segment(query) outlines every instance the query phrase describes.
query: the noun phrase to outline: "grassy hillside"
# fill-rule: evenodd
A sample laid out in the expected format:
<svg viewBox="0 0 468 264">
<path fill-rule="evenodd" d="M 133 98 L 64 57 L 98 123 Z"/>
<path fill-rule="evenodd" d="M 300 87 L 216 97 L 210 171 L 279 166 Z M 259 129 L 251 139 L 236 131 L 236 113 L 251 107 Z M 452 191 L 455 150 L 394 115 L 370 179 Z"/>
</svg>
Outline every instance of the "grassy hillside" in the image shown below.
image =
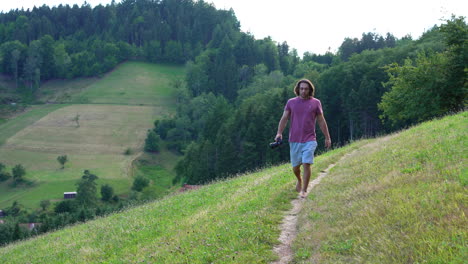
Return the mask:
<svg viewBox="0 0 468 264">
<path fill-rule="evenodd" d="M 107 104 L 130 105 L 147 105 L 162 106 L 174 110 L 175 94 L 174 85 L 176 81 L 184 79 L 184 67 L 133 61 L 129 61 L 121 64 L 110 72 L 99 78 L 79 78 L 72 80 L 54 80 L 44 83 L 41 87 L 39 95 L 39 100 L 45 102 L 64 103 Z"/>
<path fill-rule="evenodd" d="M 295 244 L 296 261 L 331 263 L 460 263 L 466 256 L 466 203 L 466 177 L 467 141 L 465 132 L 467 112 L 425 124 L 393 136 L 356 142 L 348 146 L 328 152 L 316 158 L 312 176 L 344 156 L 319 186 L 313 189 L 303 210 L 299 236 Z M 284 211 L 291 207 L 290 200 L 297 195 L 294 191 L 294 178 L 287 164 L 204 186 L 198 190 L 172 196 L 104 218 L 71 227 L 33 239 L 0 248 L 0 262 L 13 263 L 140 263 L 267 263 L 277 258 L 271 249 L 278 243 L 279 227 Z"/>
<path fill-rule="evenodd" d="M 4 144 L 6 140 L 28 126 L 31 125 L 38 120 L 48 114 L 64 106 L 65 105 L 38 105 L 30 108 L 24 113 L 20 114 L 14 118 L 14 121 L 7 121 L 0 123 L 0 146 Z"/>
<path fill-rule="evenodd" d="M 154 105 L 168 107 L 174 110 L 175 104 L 174 90 L 175 81 L 179 79 L 183 79 L 183 69 L 179 66 L 172 66 L 152 64 L 141 62 L 129 62 L 120 65 L 114 70 L 98 81 L 92 84 L 86 89 L 70 98 L 71 102 L 92 103 L 97 103 L 129 105 Z"/>
<path fill-rule="evenodd" d="M 56 102 L 65 98 L 71 103 L 66 105 L 54 104 L 32 107 L 28 112 L 8 121 L 0 126 L 0 162 L 9 165 L 8 169 L 17 164 L 22 164 L 27 170 L 26 178 L 34 183 L 30 186 L 11 188 L 8 183 L 0 183 L 0 208 L 10 206 L 15 199 L 28 208 L 36 208 L 41 200 L 49 199 L 56 200 L 60 199 L 65 191 L 74 191 L 77 180 L 81 177 L 84 170 L 88 169 L 99 177 L 99 184 L 108 183 L 120 194 L 128 192 L 133 180 L 131 170 L 132 163 L 142 152 L 147 130 L 153 127 L 154 120 L 174 113 L 173 107 L 166 104 L 173 96 L 174 88 L 170 84 L 183 76 L 183 67 L 177 67 L 135 62 L 129 62 L 120 65 L 117 69 L 102 78 L 87 79 L 51 82 L 45 85 L 43 93 L 50 95 L 46 101 Z M 57 160 L 58 155 L 67 155 L 69 161 L 63 170 Z M 159 174 L 168 176 L 172 168 L 164 165 L 157 170 Z M 74 104 L 84 95 L 91 104 Z M 163 159 L 175 158 L 172 154 L 163 152 Z M 163 189 L 168 187 L 167 183 L 155 183 Z M 135 82 L 123 81 L 131 75 Z M 64 93 L 58 92 L 59 84 L 63 85 Z M 131 150 L 132 155 L 123 155 L 127 149 Z M 123 91 L 127 92 L 111 95 L 114 91 Z M 153 170 L 150 165 L 146 170 Z"/>
<path fill-rule="evenodd" d="M 299 226 L 300 235 L 295 244 L 296 262 L 301 263 L 465 263 L 468 258 L 468 222 L 466 216 L 468 212 L 468 143 L 467 136 L 468 112 L 448 117 L 441 120 L 426 123 L 398 134 L 377 140 L 361 148 L 335 167 L 316 189 L 301 214 Z"/>
</svg>

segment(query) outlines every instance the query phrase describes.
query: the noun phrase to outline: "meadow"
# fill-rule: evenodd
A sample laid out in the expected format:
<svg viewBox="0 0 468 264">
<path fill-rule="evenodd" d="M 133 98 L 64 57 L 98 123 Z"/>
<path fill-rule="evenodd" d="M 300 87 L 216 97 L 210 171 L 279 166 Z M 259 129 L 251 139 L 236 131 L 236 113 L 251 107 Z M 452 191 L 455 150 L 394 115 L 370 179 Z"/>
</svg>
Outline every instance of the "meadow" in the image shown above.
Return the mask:
<svg viewBox="0 0 468 264">
<path fill-rule="evenodd" d="M 58 104 L 56 105 L 39 105 L 33 106 L 27 110 L 23 113 L 14 118 L 14 122 L 5 121 L 0 124 L 0 146 L 4 144 L 6 140 L 14 135 L 18 132 L 30 125 L 31 125 L 39 119 L 52 112 L 64 106 Z"/>
<path fill-rule="evenodd" d="M 41 98 L 54 104 L 32 106 L 27 112 L 0 124 L 0 162 L 6 164 L 8 169 L 17 164 L 22 164 L 26 169 L 26 177 L 30 184 L 12 188 L 9 183 L 0 183 L 0 209 L 9 206 L 16 200 L 27 208 L 37 208 L 40 201 L 48 199 L 55 201 L 62 199 L 63 192 L 76 190 L 75 184 L 87 169 L 99 177 L 98 184 L 110 184 L 118 194 L 128 194 L 134 175 L 133 163 L 143 152 L 143 146 L 147 131 L 152 128 L 155 120 L 173 114 L 173 106 L 168 107 L 168 103 L 174 96 L 172 82 L 184 75 L 182 67 L 167 66 L 136 62 L 126 62 L 102 78 L 71 80 L 67 83 L 59 80 L 46 84 L 43 93 L 51 95 Z M 153 182 L 163 189 L 171 187 L 166 183 L 173 179 L 172 164 L 176 157 L 163 149 L 160 155 L 165 162 L 155 170 L 170 178 L 163 183 Z M 67 155 L 68 161 L 63 170 L 56 158 L 61 155 Z M 77 98 L 82 98 L 82 94 L 86 94 L 89 104 L 78 103 Z M 106 97 L 113 91 L 123 90 L 129 93 Z M 56 91 L 61 87 L 57 84 L 63 85 L 63 90 L 68 91 L 66 96 Z M 130 76 L 141 81 L 126 82 L 122 80 Z M 69 100 L 69 104 L 58 104 L 63 98 Z M 152 170 L 151 163 L 145 170 Z M 99 101 L 105 97 L 105 102 Z M 128 149 L 130 154 L 125 154 Z"/>
<path fill-rule="evenodd" d="M 299 218 L 299 235 L 294 245 L 296 263 L 465 263 L 468 258 L 468 234 L 467 230 L 468 196 L 467 188 L 468 182 L 468 143 L 466 129 L 468 112 L 460 114 L 432 122 L 428 122 L 400 133 L 384 137 L 364 146 L 350 155 L 334 168 L 310 196 Z"/>
<path fill-rule="evenodd" d="M 175 87 L 177 80 L 183 79 L 183 68 L 179 66 L 162 65 L 139 62 L 129 62 L 120 65 L 110 72 L 105 75 L 100 81 L 93 83 L 79 93 L 72 95 L 69 102 L 86 103 L 132 105 L 153 105 L 161 106 L 175 110 Z"/>
<path fill-rule="evenodd" d="M 300 215 L 299 234 L 294 243 L 295 262 L 314 263 L 463 263 L 467 256 L 466 185 L 467 140 L 465 131 L 467 112 L 423 124 L 400 133 L 380 138 L 357 141 L 347 146 L 327 152 L 317 157 L 313 169 L 313 177 L 333 163 L 337 164 L 317 187 L 311 190 Z M 272 247 L 278 244 L 279 228 L 282 219 L 297 194 L 294 190 L 295 180 L 288 163 L 237 176 L 207 185 L 197 190 L 176 194 L 102 218 L 0 248 L 0 262 L 9 263 L 244 263 L 267 263 L 277 259 Z"/>
</svg>

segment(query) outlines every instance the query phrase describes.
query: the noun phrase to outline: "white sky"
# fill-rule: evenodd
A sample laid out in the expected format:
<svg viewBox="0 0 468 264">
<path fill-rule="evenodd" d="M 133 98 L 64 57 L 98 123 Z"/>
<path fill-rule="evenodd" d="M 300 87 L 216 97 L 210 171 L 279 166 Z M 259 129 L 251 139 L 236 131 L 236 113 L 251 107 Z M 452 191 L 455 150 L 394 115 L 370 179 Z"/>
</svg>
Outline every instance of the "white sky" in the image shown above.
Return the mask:
<svg viewBox="0 0 468 264">
<path fill-rule="evenodd" d="M 306 51 L 318 54 L 323 54 L 328 50 L 335 52 L 346 37 L 355 38 L 360 38 L 363 33 L 374 32 L 384 36 L 388 31 L 398 38 L 409 34 L 415 39 L 419 38 L 423 32 L 429 29 L 435 24 L 439 25 L 444 21 L 440 19 L 448 19 L 453 14 L 468 17 L 468 0 L 352 0 L 213 0 L 204 0 L 212 3 L 219 9 L 226 9 L 233 8 L 240 23 L 242 31 L 251 33 L 258 39 L 270 36 L 275 41 L 281 43 L 286 40 L 290 47 L 298 50 L 299 55 Z M 61 4 L 75 4 L 82 5 L 85 0 L 34 0 L 10 1 L 2 0 L 0 4 L 0 10 L 6 12 L 12 9 L 30 8 L 46 4 L 51 7 Z M 111 2 L 111 0 L 87 0 L 92 7 L 100 3 L 104 5 Z M 121 0 L 116 0 L 117 4 Z"/>
</svg>

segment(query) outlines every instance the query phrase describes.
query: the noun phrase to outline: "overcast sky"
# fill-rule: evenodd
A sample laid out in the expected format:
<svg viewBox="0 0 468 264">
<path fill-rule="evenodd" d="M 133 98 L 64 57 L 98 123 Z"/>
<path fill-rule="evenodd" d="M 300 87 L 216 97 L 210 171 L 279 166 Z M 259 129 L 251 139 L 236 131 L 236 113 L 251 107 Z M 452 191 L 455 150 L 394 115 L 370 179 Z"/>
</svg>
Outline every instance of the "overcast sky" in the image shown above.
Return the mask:
<svg viewBox="0 0 468 264">
<path fill-rule="evenodd" d="M 273 40 L 281 43 L 285 40 L 291 48 L 296 48 L 300 55 L 306 51 L 318 54 L 322 54 L 329 50 L 335 53 L 345 37 L 360 38 L 364 32 L 374 32 L 384 36 L 388 31 L 398 38 L 409 34 L 415 39 L 419 38 L 423 32 L 429 29 L 436 24 L 440 25 L 443 21 L 440 19 L 449 19 L 453 13 L 457 16 L 468 16 L 468 1 L 464 0 L 390 0 L 383 1 L 375 0 L 356 0 L 352 1 L 344 0 L 271 0 L 204 0 L 212 3 L 219 9 L 226 9 L 233 8 L 240 23 L 242 31 L 251 33 L 258 39 L 271 36 Z M 3 12 L 22 7 L 26 9 L 45 4 L 51 7 L 61 4 L 75 4 L 82 5 L 85 0 L 32 0 L 12 1 L 1 0 L 0 8 Z M 92 7 L 100 3 L 104 5 L 111 2 L 111 0 L 87 0 Z"/>
</svg>

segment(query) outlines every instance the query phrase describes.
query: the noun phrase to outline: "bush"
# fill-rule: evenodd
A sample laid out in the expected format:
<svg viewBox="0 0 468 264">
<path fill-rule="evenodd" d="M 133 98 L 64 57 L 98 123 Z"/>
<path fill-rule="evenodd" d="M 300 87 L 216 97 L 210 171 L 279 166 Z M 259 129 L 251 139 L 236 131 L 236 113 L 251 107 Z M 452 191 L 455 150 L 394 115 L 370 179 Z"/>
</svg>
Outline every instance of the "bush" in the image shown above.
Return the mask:
<svg viewBox="0 0 468 264">
<path fill-rule="evenodd" d="M 101 196 L 103 201 L 110 201 L 114 194 L 114 190 L 113 189 L 110 185 L 106 184 L 101 186 Z"/>
<path fill-rule="evenodd" d="M 63 213 L 67 212 L 71 213 L 75 211 L 76 209 L 76 204 L 74 200 L 67 200 L 60 202 L 55 206 L 54 211 L 57 213 Z"/>
<path fill-rule="evenodd" d="M 142 176 L 137 176 L 134 181 L 132 188 L 132 190 L 134 190 L 138 192 L 141 192 L 145 187 L 149 185 L 149 179 L 146 178 Z"/>
<path fill-rule="evenodd" d="M 144 146 L 145 151 L 150 152 L 158 152 L 160 149 L 159 142 L 160 144 L 160 139 L 159 135 L 157 135 L 155 131 L 151 130 L 148 130 L 147 139 L 146 137 L 145 144 L 145 148 Z"/>
<path fill-rule="evenodd" d="M 0 172 L 0 182 L 7 181 L 10 177 L 11 179 L 11 174 L 7 172 Z"/>
<path fill-rule="evenodd" d="M 12 172 L 15 183 L 18 183 L 23 181 L 23 177 L 26 173 L 25 169 L 21 164 L 17 164 L 12 170 Z"/>
<path fill-rule="evenodd" d="M 127 148 L 124 153 L 125 155 L 129 155 L 133 154 L 133 150 L 132 152 L 131 148 Z"/>
</svg>

